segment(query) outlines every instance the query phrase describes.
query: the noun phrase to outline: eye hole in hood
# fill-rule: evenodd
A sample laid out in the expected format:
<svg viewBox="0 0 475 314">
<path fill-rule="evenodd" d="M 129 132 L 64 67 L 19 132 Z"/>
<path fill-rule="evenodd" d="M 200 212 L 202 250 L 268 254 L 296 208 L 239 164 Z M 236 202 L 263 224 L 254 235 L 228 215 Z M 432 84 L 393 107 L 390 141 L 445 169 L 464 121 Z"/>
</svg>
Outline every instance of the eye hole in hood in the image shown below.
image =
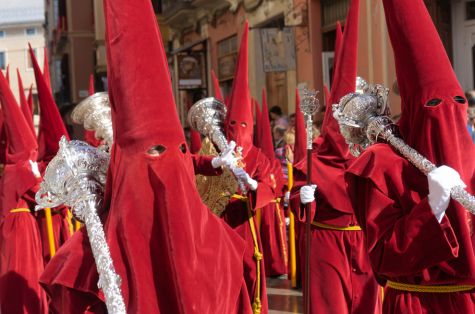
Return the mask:
<svg viewBox="0 0 475 314">
<path fill-rule="evenodd" d="M 428 107 L 435 107 L 439 105 L 442 101 L 443 100 L 439 99 L 435 98 L 436 99 L 432 99 L 427 102 L 425 106 Z"/>
<path fill-rule="evenodd" d="M 464 97 L 460 96 L 455 96 L 454 99 L 454 101 L 461 104 L 465 104 L 466 103 L 466 99 Z"/>
<path fill-rule="evenodd" d="M 161 155 L 166 151 L 166 147 L 165 147 L 162 145 L 156 145 L 151 147 L 147 150 L 147 154 L 152 157 L 157 157 Z"/>
</svg>

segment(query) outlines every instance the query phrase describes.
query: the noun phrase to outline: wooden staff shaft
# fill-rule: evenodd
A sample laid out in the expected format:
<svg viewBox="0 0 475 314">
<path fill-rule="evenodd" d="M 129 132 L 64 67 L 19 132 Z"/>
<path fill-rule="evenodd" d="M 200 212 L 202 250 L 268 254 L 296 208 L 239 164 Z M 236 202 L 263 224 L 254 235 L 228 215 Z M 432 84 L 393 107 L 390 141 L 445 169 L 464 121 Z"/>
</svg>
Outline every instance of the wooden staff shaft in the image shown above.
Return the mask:
<svg viewBox="0 0 475 314">
<path fill-rule="evenodd" d="M 311 208 L 312 204 L 310 203 L 306 205 L 306 212 L 305 231 L 306 241 L 305 264 L 305 313 L 310 314 L 310 261 L 311 239 Z M 312 185 L 312 149 L 307 149 L 307 185 Z"/>
</svg>

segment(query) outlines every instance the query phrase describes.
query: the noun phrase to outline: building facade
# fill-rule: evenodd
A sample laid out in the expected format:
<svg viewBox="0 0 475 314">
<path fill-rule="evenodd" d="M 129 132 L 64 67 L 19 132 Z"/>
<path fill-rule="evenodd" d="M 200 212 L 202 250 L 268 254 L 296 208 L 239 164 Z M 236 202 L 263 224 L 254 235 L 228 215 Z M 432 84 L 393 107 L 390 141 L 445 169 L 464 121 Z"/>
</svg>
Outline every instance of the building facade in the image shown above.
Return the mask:
<svg viewBox="0 0 475 314">
<path fill-rule="evenodd" d="M 94 0 L 88 0 L 77 1 L 69 0 L 51 0 L 47 1 L 46 12 L 46 30 L 47 44 L 50 54 L 50 67 L 53 80 L 52 85 L 53 91 L 59 107 L 67 107 L 77 104 L 81 100 L 88 96 L 89 76 L 94 73 L 95 67 L 95 41 Z"/>
<path fill-rule="evenodd" d="M 42 65 L 45 44 L 43 24 L 44 22 L 44 9 L 43 0 L 30 0 L 16 1 L 0 0 L 0 40 L 0 69 L 5 73 L 7 66 L 9 66 L 10 72 L 10 85 L 15 96 L 19 101 L 19 92 L 16 72 L 18 68 L 23 81 L 24 90 L 20 92 L 28 93 L 30 86 L 33 86 L 34 99 L 36 104 L 36 86 L 34 73 L 28 49 L 28 43 L 30 43 Z"/>
<path fill-rule="evenodd" d="M 228 94 L 232 85 L 238 48 L 246 19 L 250 26 L 249 40 L 250 86 L 252 95 L 260 102 L 262 88 L 267 90 L 269 106 L 279 105 L 287 115 L 295 111 L 295 89 L 305 87 L 322 91 L 324 85 L 331 86 L 333 64 L 336 22 L 341 21 L 343 28 L 350 0 L 151 0 L 157 15 L 169 60 L 171 75 L 181 118 L 185 122 L 187 110 L 196 100 L 214 93 L 211 81 L 211 70 L 215 71 L 224 95 Z M 51 65 L 54 91 L 59 105 L 74 105 L 86 96 L 90 73 L 94 74 L 96 91 L 107 90 L 106 56 L 104 43 L 105 33 L 102 0 L 50 0 L 46 10 L 47 40 L 51 55 Z M 387 32 L 383 8 L 380 0 L 360 0 L 360 15 L 359 75 L 372 83 L 379 83 L 391 88 L 390 101 L 394 116 L 400 112 L 400 108 L 392 49 Z M 475 29 L 475 0 L 425 0 L 427 6 L 450 56 L 464 88 L 473 88 L 474 80 L 473 69 L 471 36 Z"/>
<path fill-rule="evenodd" d="M 456 47 L 453 52 L 453 62 L 456 73 L 462 86 L 465 91 L 475 90 L 475 1 L 471 0 L 454 0 L 450 2 L 453 36 L 453 47 Z"/>
<path fill-rule="evenodd" d="M 182 119 L 185 119 L 187 108 L 197 99 L 214 93 L 210 77 L 211 69 L 216 72 L 222 92 L 227 95 L 231 88 L 240 38 L 246 19 L 250 26 L 249 44 L 250 82 L 251 94 L 260 102 L 262 89 L 266 88 L 269 106 L 280 106 L 287 115 L 295 112 L 295 89 L 308 88 L 322 91 L 324 85 L 331 86 L 336 28 L 337 20 L 344 24 L 350 0 L 299 0 L 223 1 L 202 0 L 190 1 L 171 1 L 163 0 L 161 4 L 161 15 L 158 21 L 167 28 L 168 51 L 174 85 Z M 383 9 L 379 2 L 361 0 L 359 61 L 360 75 L 370 81 L 392 86 L 396 80 L 390 44 L 386 32 Z M 182 70 L 188 67 L 196 67 L 195 80 L 190 81 Z M 398 104 L 397 93 L 391 93 L 394 104 Z M 320 92 L 320 103 L 324 103 Z M 322 115 L 318 115 L 317 120 L 321 120 Z M 395 112 L 400 111 L 396 105 Z"/>
<path fill-rule="evenodd" d="M 187 108 L 197 100 L 205 96 L 214 94 L 211 82 L 211 69 L 216 73 L 223 95 L 228 95 L 232 86 L 236 60 L 241 36 L 246 20 L 249 22 L 249 79 L 252 96 L 261 102 L 261 89 L 267 89 L 269 106 L 279 105 L 287 114 L 295 111 L 295 90 L 296 86 L 314 88 L 321 85 L 315 74 L 315 62 L 312 58 L 315 42 L 312 38 L 313 24 L 309 16 L 311 11 L 306 0 L 222 1 L 217 0 L 179 1 L 163 0 L 161 4 L 161 14 L 159 20 L 167 44 L 169 61 L 181 118 L 185 120 Z"/>
<path fill-rule="evenodd" d="M 288 114 L 295 112 L 295 88 L 306 87 L 322 91 L 324 85 L 331 86 L 336 28 L 337 20 L 344 25 L 350 0 L 180 0 L 158 0 L 160 12 L 159 21 L 165 34 L 174 85 L 182 119 L 185 119 L 186 110 L 196 99 L 214 93 L 211 83 L 210 73 L 213 69 L 217 74 L 222 91 L 226 95 L 231 88 L 238 46 L 245 21 L 249 20 L 250 30 L 249 55 L 251 94 L 260 101 L 262 88 L 267 89 L 269 106 L 278 105 Z M 372 83 L 380 83 L 390 88 L 390 102 L 394 116 L 400 114 L 400 108 L 393 54 L 387 31 L 382 2 L 374 0 L 360 0 L 360 12 L 359 75 Z M 471 87 L 474 81 L 472 55 L 475 39 L 475 20 L 450 17 L 463 8 L 465 14 L 475 18 L 475 1 L 461 0 L 424 0 L 427 6 L 449 55 L 455 62 L 455 68 L 463 84 Z M 195 67 L 194 80 L 190 80 L 181 69 Z M 464 32 L 452 30 L 463 28 L 457 24 L 463 24 Z M 474 41 L 471 45 L 467 44 L 467 37 Z M 459 49 L 465 44 L 464 50 Z"/>
</svg>

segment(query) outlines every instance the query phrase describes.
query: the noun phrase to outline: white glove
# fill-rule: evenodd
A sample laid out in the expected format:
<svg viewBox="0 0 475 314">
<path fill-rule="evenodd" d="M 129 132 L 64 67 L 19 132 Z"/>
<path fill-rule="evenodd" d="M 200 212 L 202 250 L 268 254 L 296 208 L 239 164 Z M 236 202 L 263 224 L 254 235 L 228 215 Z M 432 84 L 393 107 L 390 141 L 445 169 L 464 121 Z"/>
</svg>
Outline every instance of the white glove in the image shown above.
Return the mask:
<svg viewBox="0 0 475 314">
<path fill-rule="evenodd" d="M 285 217 L 285 225 L 288 226 L 290 225 L 290 218 L 289 217 Z"/>
<path fill-rule="evenodd" d="M 442 166 L 431 171 L 428 175 L 428 180 L 429 190 L 428 201 L 432 211 L 435 216 L 440 224 L 445 214 L 445 212 L 448 207 L 450 200 L 450 192 L 453 187 L 460 186 L 467 187 L 461 179 L 459 173 L 455 170 L 447 166 Z"/>
<path fill-rule="evenodd" d="M 287 206 L 288 206 L 290 198 L 290 191 L 286 191 L 288 192 L 285 192 L 284 197 L 284 205 Z"/>
<path fill-rule="evenodd" d="M 243 168 L 237 168 L 237 167 L 232 170 L 237 179 L 241 182 L 244 182 L 249 189 L 253 191 L 255 191 L 256 190 L 258 186 L 258 182 L 250 177 L 247 173 Z"/>
<path fill-rule="evenodd" d="M 32 171 L 36 178 L 41 178 L 41 174 L 38 167 L 38 163 L 31 160 L 29 160 L 29 161 L 31 168 Z"/>
<path fill-rule="evenodd" d="M 307 204 L 315 201 L 315 193 L 317 186 L 315 185 L 304 185 L 300 190 L 300 197 L 301 203 L 305 205 Z"/>
<path fill-rule="evenodd" d="M 212 159 L 211 163 L 212 163 L 213 168 L 225 167 L 231 169 L 235 167 L 237 163 L 238 159 L 234 155 L 234 150 L 237 144 L 233 141 L 231 141 L 227 149 L 223 151 L 220 155 Z"/>
</svg>

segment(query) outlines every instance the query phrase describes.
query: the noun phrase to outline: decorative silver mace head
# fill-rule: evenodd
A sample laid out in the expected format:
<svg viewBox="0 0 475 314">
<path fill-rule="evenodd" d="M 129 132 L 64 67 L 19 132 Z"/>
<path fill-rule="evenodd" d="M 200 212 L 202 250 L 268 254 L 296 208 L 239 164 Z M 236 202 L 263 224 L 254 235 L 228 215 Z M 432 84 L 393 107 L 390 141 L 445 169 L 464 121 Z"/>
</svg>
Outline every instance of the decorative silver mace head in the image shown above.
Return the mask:
<svg viewBox="0 0 475 314">
<path fill-rule="evenodd" d="M 320 106 L 320 103 L 317 97 L 317 96 L 319 92 L 314 90 L 306 89 L 308 88 L 303 88 L 302 91 L 302 100 L 300 106 L 302 113 L 307 116 L 311 116 L 315 113 L 316 113 Z"/>
<path fill-rule="evenodd" d="M 226 117 L 227 111 L 225 104 L 213 97 L 209 97 L 200 100 L 193 105 L 189 110 L 187 119 L 189 124 L 192 128 L 208 138 L 217 146 L 220 151 L 223 151 L 227 148 L 228 144 L 227 140 L 224 134 L 224 122 Z"/>
<path fill-rule="evenodd" d="M 317 97 L 319 91 L 316 91 L 304 88 L 302 91 L 302 99 L 300 105 L 301 112 L 304 114 L 306 122 L 306 142 L 307 150 L 312 150 L 313 142 L 313 124 L 312 117 L 314 113 L 316 113 L 320 106 L 320 103 Z"/>
<path fill-rule="evenodd" d="M 68 142 L 64 136 L 60 140 L 58 153 L 51 161 L 46 169 L 43 180 L 37 193 L 35 198 L 37 203 L 36 209 L 49 208 L 58 206 L 63 204 L 72 208 L 72 212 L 77 219 L 81 221 L 85 221 L 85 216 L 84 207 L 86 202 L 94 201 L 97 209 L 101 208 L 101 203 L 103 199 L 106 176 L 110 158 L 108 153 L 80 141 L 72 141 Z"/>
<path fill-rule="evenodd" d="M 388 127 L 395 128 L 390 117 L 390 109 L 388 103 L 388 99 L 389 89 L 385 88 L 381 85 L 369 85 L 362 80 L 357 83 L 357 92 L 348 94 L 341 98 L 339 103 L 333 105 L 333 112 L 334 118 L 338 121 L 340 128 L 340 132 L 350 146 L 350 150 L 353 155 L 357 156 L 366 148 L 373 143 L 377 141 L 378 135 L 384 128 Z"/>
<path fill-rule="evenodd" d="M 86 130 L 95 131 L 96 138 L 103 139 L 111 148 L 113 141 L 113 132 L 111 116 L 111 111 L 109 97 L 107 92 L 99 92 L 86 98 L 76 106 L 71 115 L 72 120 L 76 123 L 83 125 Z"/>
</svg>

